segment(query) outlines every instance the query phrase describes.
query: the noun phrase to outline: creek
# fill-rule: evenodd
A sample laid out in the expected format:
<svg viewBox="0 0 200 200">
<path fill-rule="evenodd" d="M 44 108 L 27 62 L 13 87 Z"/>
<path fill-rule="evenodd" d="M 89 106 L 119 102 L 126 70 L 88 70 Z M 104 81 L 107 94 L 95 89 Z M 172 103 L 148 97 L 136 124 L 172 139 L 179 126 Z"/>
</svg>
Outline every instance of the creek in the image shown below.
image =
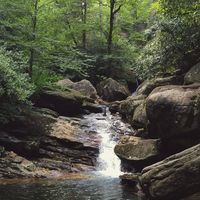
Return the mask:
<svg viewBox="0 0 200 200">
<path fill-rule="evenodd" d="M 114 148 L 120 136 L 126 134 L 130 134 L 132 131 L 129 125 L 122 122 L 121 118 L 118 115 L 114 116 L 107 110 L 105 117 L 102 113 L 85 115 L 81 117 L 80 122 L 83 131 L 91 132 L 98 135 L 100 144 L 99 143 L 100 150 L 99 157 L 98 155 L 96 170 L 88 174 L 72 175 L 68 178 L 60 180 L 24 180 L 10 181 L 0 184 L 0 199 L 3 200 L 142 200 L 143 198 L 137 195 L 137 191 L 134 191 L 132 186 L 129 186 L 121 183 L 119 176 L 122 174 L 120 166 L 120 160 L 114 153 Z"/>
</svg>

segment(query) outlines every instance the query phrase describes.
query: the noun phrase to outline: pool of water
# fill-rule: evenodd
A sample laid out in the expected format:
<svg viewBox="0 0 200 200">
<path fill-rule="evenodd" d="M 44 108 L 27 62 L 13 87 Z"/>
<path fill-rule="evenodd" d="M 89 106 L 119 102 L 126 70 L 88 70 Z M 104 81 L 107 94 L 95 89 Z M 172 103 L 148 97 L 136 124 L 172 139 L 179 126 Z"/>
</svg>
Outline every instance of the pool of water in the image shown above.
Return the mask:
<svg viewBox="0 0 200 200">
<path fill-rule="evenodd" d="M 138 196 L 134 191 L 133 187 L 121 184 L 120 179 L 116 178 L 106 177 L 100 176 L 91 177 L 82 179 L 58 180 L 43 180 L 35 182 L 24 182 L 5 184 L 0 184 L 0 199 L 3 200 L 144 200 L 143 196 Z"/>
</svg>

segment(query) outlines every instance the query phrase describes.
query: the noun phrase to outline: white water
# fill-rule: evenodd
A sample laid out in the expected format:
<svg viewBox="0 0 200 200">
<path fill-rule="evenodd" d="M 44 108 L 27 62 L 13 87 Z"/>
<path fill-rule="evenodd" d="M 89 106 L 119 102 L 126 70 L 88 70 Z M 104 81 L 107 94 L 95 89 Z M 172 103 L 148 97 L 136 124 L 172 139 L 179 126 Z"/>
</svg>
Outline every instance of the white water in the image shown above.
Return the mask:
<svg viewBox="0 0 200 200">
<path fill-rule="evenodd" d="M 92 131 L 96 133 L 100 138 L 100 153 L 97 162 L 98 163 L 97 170 L 100 174 L 104 176 L 117 177 L 121 175 L 122 174 L 121 169 L 121 162 L 114 152 L 114 148 L 117 143 L 117 137 L 119 136 L 119 132 L 123 132 L 124 133 L 127 128 L 124 123 L 120 121 L 121 120 L 116 117 L 112 116 L 110 112 L 107 109 L 107 115 L 105 116 L 104 117 L 102 113 L 86 115 L 85 118 L 87 122 L 85 123 L 89 125 L 90 132 L 91 131 Z"/>
<path fill-rule="evenodd" d="M 83 124 L 87 125 L 85 130 L 93 132 L 98 135 L 100 139 L 100 151 L 99 156 L 97 162 L 98 163 L 97 168 L 97 172 L 104 176 L 117 177 L 118 177 L 123 174 L 121 171 L 121 162 L 114 152 L 114 148 L 121 134 L 128 134 L 132 133 L 132 130 L 129 125 L 122 122 L 120 117 L 116 115 L 116 116 L 111 115 L 111 113 L 107 110 L 106 114 L 108 114 L 105 116 L 101 113 L 85 115 Z"/>
<path fill-rule="evenodd" d="M 109 113 L 104 122 L 104 125 L 99 132 L 100 135 L 102 139 L 101 142 L 99 158 L 98 157 L 99 169 L 100 173 L 104 175 L 105 176 L 117 177 L 122 174 L 121 169 L 121 162 L 114 152 L 114 148 L 116 144 L 116 143 L 111 136 L 117 133 L 113 133 L 110 113 Z"/>
</svg>

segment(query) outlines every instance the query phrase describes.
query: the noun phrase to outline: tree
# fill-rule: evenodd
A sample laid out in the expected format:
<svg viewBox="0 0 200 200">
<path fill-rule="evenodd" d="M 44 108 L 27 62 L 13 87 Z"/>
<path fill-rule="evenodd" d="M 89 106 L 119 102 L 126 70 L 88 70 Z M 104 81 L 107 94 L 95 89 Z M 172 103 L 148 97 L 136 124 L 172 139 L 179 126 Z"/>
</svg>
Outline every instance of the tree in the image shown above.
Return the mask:
<svg viewBox="0 0 200 200">
<path fill-rule="evenodd" d="M 34 44 L 34 42 L 36 39 L 36 28 L 37 24 L 38 10 L 39 9 L 38 6 L 39 0 L 34 0 L 33 5 L 34 11 L 33 9 L 33 14 L 31 18 L 32 18 L 32 23 L 31 27 L 32 26 L 31 40 Z M 30 51 L 29 66 L 29 75 L 32 79 L 33 68 L 34 60 L 34 48 L 32 47 L 30 47 Z"/>
<path fill-rule="evenodd" d="M 115 19 L 116 14 L 119 12 L 123 4 L 121 1 L 119 5 L 117 5 L 117 0 L 110 0 L 110 15 L 109 26 L 109 30 L 107 42 L 107 50 L 108 54 L 111 54 L 112 50 L 113 36 L 114 21 Z"/>
<path fill-rule="evenodd" d="M 83 49 L 86 49 L 86 29 L 85 29 L 87 22 L 87 0 L 82 0 L 82 20 L 84 28 L 83 27 L 82 39 L 82 43 Z"/>
</svg>

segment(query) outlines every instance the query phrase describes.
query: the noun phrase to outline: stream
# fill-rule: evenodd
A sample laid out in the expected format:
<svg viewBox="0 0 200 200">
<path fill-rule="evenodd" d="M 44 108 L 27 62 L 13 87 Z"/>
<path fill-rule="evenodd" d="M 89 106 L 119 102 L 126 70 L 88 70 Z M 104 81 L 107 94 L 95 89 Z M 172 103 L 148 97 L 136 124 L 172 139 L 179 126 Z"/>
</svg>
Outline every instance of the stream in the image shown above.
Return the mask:
<svg viewBox="0 0 200 200">
<path fill-rule="evenodd" d="M 143 200 L 143 196 L 138 196 L 137 191 L 134 191 L 133 186 L 129 186 L 121 183 L 119 177 L 122 173 L 120 167 L 120 160 L 114 153 L 114 148 L 121 134 L 130 134 L 132 131 L 129 125 L 122 122 L 120 117 L 111 115 L 108 109 L 105 117 L 102 113 L 94 114 L 94 113 L 82 116 L 80 123 L 84 131 L 93 132 L 99 136 L 100 140 L 100 151 L 95 171 L 88 174 L 72 175 L 64 180 L 27 180 L 19 181 L 21 180 L 4 182 L 0 184 L 0 200 Z"/>
</svg>

